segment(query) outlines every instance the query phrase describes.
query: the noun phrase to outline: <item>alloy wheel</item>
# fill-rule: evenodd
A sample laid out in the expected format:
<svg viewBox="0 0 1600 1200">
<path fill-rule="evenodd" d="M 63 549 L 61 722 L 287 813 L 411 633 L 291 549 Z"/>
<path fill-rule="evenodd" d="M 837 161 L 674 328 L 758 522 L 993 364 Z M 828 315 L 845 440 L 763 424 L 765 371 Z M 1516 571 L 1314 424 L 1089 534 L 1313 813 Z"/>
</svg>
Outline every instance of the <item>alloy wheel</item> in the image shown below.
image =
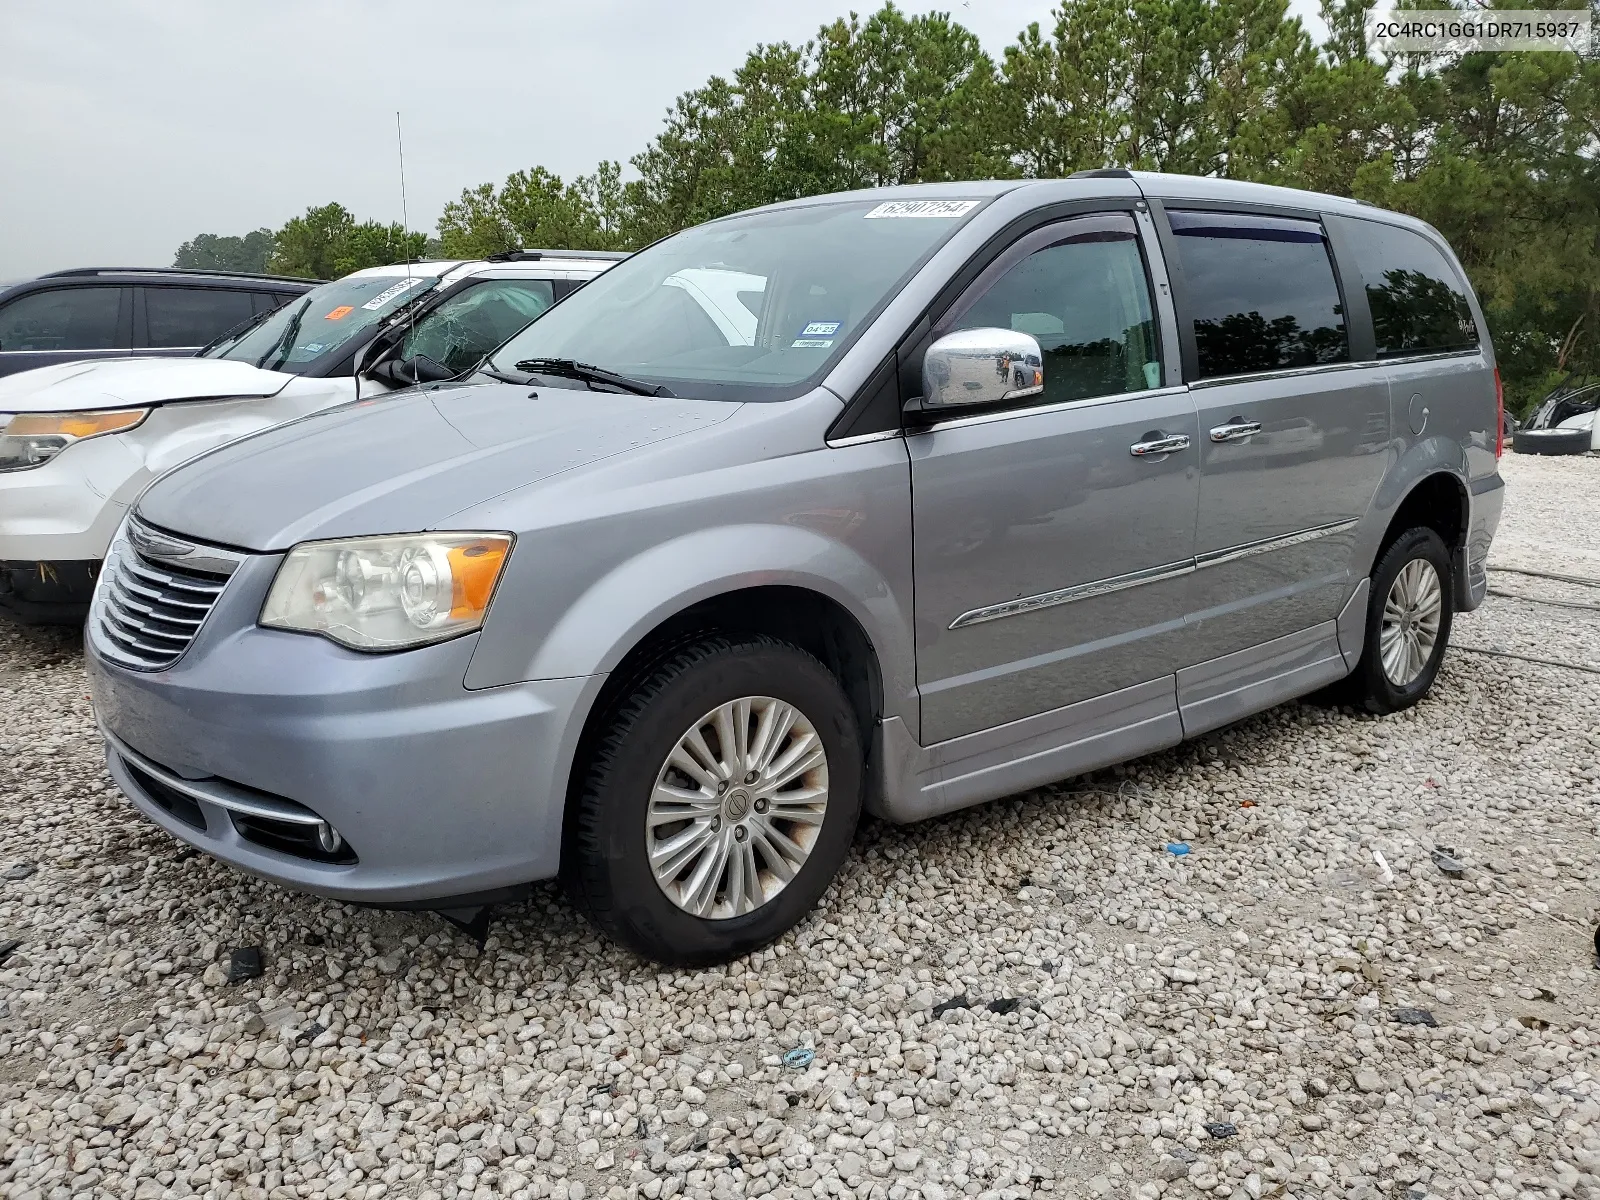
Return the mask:
<svg viewBox="0 0 1600 1200">
<path fill-rule="evenodd" d="M 822 741 L 810 720 L 797 707 L 772 697 L 746 696 L 723 704 L 705 714 L 682 735 L 659 770 L 647 810 L 646 835 L 651 867 L 659 887 L 676 906 L 701 918 L 722 919 L 744 916 L 770 901 L 795 877 L 809 857 L 825 820 L 828 797 L 828 762 Z"/>
<path fill-rule="evenodd" d="M 1439 576 L 1432 563 L 1421 557 L 1406 563 L 1396 576 L 1386 597 L 1380 631 L 1380 656 L 1385 676 L 1394 687 L 1406 687 L 1421 675 L 1431 658 L 1438 639 L 1443 609 L 1443 595 Z"/>
</svg>

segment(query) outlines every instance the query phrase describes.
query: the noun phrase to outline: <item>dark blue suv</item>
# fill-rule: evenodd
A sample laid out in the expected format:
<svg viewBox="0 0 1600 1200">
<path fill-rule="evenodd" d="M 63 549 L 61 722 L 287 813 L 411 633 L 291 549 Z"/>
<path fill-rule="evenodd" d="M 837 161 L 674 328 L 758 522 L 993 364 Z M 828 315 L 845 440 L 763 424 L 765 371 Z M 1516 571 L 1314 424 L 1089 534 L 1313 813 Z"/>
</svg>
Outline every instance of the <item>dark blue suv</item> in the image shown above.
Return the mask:
<svg viewBox="0 0 1600 1200">
<path fill-rule="evenodd" d="M 189 356 L 226 331 L 311 289 L 318 281 L 287 277 L 165 268 L 84 268 L 56 272 L 0 290 L 0 376 L 71 360 L 135 356 Z"/>
</svg>

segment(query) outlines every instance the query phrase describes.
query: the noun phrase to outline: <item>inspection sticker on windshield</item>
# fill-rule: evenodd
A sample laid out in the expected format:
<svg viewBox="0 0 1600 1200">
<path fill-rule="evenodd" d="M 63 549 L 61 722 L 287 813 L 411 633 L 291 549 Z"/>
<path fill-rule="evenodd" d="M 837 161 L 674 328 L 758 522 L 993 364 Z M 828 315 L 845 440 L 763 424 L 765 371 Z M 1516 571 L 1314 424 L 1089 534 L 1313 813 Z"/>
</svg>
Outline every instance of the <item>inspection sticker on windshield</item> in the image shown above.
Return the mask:
<svg viewBox="0 0 1600 1200">
<path fill-rule="evenodd" d="M 362 305 L 363 309 L 370 310 L 375 310 L 380 308 L 390 300 L 407 290 L 423 283 L 425 279 L 417 277 L 408 277 L 386 289 Z"/>
<path fill-rule="evenodd" d="M 811 321 L 804 326 L 798 338 L 791 343 L 791 348 L 825 348 L 832 345 L 834 337 L 842 326 L 843 321 Z"/>
<path fill-rule="evenodd" d="M 949 218 L 962 216 L 976 207 L 980 202 L 976 200 L 920 200 L 916 201 L 894 201 L 881 203 L 865 214 L 865 218 Z"/>
</svg>

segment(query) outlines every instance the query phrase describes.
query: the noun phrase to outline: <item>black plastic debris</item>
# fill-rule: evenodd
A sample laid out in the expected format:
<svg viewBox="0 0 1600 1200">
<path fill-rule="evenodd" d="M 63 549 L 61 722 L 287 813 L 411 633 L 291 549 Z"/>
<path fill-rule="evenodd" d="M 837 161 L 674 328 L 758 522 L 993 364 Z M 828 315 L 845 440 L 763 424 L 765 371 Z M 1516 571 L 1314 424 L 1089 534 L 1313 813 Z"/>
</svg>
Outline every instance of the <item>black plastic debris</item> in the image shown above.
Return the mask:
<svg viewBox="0 0 1600 1200">
<path fill-rule="evenodd" d="M 1466 866 L 1454 847 L 1436 846 L 1433 851 L 1431 857 L 1433 862 L 1439 870 L 1449 878 L 1458 879 L 1464 875 Z"/>
<path fill-rule="evenodd" d="M 312 1041 L 326 1031 L 326 1027 L 318 1022 L 313 1022 L 298 1034 L 297 1041 L 308 1043 Z"/>
<path fill-rule="evenodd" d="M 1010 1014 L 1021 1007 L 1022 1001 L 1014 997 L 1006 997 L 990 1001 L 986 1006 L 990 1012 L 1002 1015 Z"/>
<path fill-rule="evenodd" d="M 1543 1002 L 1552 1003 L 1556 1001 L 1556 995 L 1551 989 L 1540 987 L 1536 989 L 1538 994 L 1537 999 Z"/>
<path fill-rule="evenodd" d="M 1237 1126 L 1231 1122 L 1208 1122 L 1203 1126 L 1209 1135 L 1215 1139 L 1226 1139 L 1237 1135 Z"/>
<path fill-rule="evenodd" d="M 19 881 L 27 879 L 37 871 L 37 865 L 26 863 L 19 863 L 7 869 L 4 873 L 3 878 L 8 881 Z"/>
<path fill-rule="evenodd" d="M 1393 1019 L 1401 1025 L 1418 1026 L 1424 1026 L 1434 1028 L 1438 1027 L 1438 1023 L 1433 1013 L 1429 1010 L 1417 1008 L 1397 1008 L 1393 1013 Z"/>
<path fill-rule="evenodd" d="M 6 940 L 0 940 L 0 965 L 3 965 L 7 958 L 17 949 L 22 945 L 21 940 L 15 939 L 8 939 Z"/>
<path fill-rule="evenodd" d="M 231 950 L 227 972 L 227 980 L 231 985 L 260 977 L 263 973 L 263 965 L 260 947 L 244 947 Z"/>
<path fill-rule="evenodd" d="M 947 1012 L 960 1009 L 971 1009 L 971 1003 L 966 994 L 962 993 L 955 996 L 948 1000 L 935 1005 L 932 1010 L 933 1018 L 938 1019 Z"/>
<path fill-rule="evenodd" d="M 636 1136 L 641 1140 L 649 1138 L 649 1127 L 646 1118 L 640 1116 L 637 1121 Z"/>
<path fill-rule="evenodd" d="M 727 1164 L 730 1169 L 742 1168 L 742 1161 L 736 1153 L 729 1151 L 726 1156 L 728 1161 Z"/>
<path fill-rule="evenodd" d="M 485 949 L 492 913 L 492 906 L 484 905 L 463 908 L 435 910 L 439 916 L 464 933 L 475 942 L 480 952 Z"/>
<path fill-rule="evenodd" d="M 1595 963 L 1596 968 L 1600 970 L 1600 927 L 1597 927 L 1594 937 Z"/>
</svg>

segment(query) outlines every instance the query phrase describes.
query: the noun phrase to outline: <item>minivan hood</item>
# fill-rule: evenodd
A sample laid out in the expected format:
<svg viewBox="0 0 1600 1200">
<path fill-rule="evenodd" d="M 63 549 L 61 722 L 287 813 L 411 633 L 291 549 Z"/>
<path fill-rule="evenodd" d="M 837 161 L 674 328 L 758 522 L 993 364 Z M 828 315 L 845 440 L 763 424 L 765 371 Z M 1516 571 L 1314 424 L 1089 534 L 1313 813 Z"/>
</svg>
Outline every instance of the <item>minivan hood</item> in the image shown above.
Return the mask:
<svg viewBox="0 0 1600 1200">
<path fill-rule="evenodd" d="M 71 362 L 37 368 L 0 378 L 0 412 L 56 412 L 148 406 L 164 402 L 216 398 L 257 398 L 274 396 L 296 376 L 230 360 L 150 357 Z"/>
<path fill-rule="evenodd" d="M 206 542 L 256 551 L 282 550 L 306 540 L 418 531 L 438 527 L 462 509 L 551 476 L 726 420 L 739 405 L 521 385 L 471 384 L 397 393 L 337 406 L 236 441 L 182 465 L 157 479 L 137 502 L 139 515 L 153 524 Z"/>
</svg>

